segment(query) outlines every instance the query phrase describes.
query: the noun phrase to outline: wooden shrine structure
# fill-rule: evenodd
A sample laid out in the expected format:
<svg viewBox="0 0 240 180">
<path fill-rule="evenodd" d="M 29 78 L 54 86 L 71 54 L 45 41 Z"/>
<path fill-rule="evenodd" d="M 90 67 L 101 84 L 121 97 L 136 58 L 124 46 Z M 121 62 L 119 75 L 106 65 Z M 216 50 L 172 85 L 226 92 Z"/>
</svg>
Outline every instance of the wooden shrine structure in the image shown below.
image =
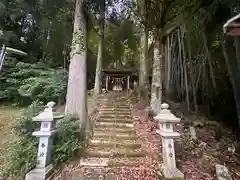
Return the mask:
<svg viewBox="0 0 240 180">
<path fill-rule="evenodd" d="M 137 80 L 137 74 L 135 71 L 128 69 L 104 69 L 102 70 L 103 74 L 103 81 L 106 81 L 102 83 L 105 84 L 105 88 L 108 92 L 110 90 L 117 91 L 123 91 L 131 89 L 133 89 L 133 82 Z"/>
<path fill-rule="evenodd" d="M 138 81 L 138 72 L 134 70 L 128 69 L 104 69 L 102 70 L 103 78 L 103 88 L 104 86 L 107 91 L 112 91 L 110 90 L 117 91 L 123 91 L 127 90 L 135 88 L 134 87 L 134 83 L 137 83 Z M 151 80 L 152 78 L 150 75 L 149 77 L 149 84 L 151 84 Z M 105 87 L 104 85 L 105 83 Z"/>
</svg>

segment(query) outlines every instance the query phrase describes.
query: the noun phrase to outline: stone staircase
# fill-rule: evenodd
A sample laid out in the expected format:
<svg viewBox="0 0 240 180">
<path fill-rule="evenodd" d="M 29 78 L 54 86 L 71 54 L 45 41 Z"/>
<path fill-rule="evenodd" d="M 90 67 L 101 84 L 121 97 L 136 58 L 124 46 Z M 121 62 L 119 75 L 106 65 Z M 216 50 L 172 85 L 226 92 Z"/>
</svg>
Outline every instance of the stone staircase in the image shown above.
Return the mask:
<svg viewBox="0 0 240 180">
<path fill-rule="evenodd" d="M 142 151 L 141 147 L 141 143 L 138 139 L 135 131 L 133 127 L 133 123 L 129 106 L 126 98 L 116 97 L 115 98 L 106 100 L 100 109 L 100 113 L 99 117 L 95 123 L 94 134 L 93 138 L 89 141 L 89 147 L 86 149 L 84 158 L 81 158 L 80 165 L 84 167 L 108 167 L 131 166 L 135 166 L 137 163 L 139 158 L 145 157 L 145 152 Z"/>
</svg>

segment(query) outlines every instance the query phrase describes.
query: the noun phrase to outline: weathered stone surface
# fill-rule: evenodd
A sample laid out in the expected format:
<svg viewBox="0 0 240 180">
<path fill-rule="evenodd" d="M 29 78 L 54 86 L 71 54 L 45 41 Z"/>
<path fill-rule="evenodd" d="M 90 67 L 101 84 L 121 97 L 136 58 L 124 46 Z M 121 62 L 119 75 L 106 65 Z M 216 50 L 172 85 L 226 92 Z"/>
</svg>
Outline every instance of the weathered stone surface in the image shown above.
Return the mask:
<svg viewBox="0 0 240 180">
<path fill-rule="evenodd" d="M 101 148 L 100 150 L 100 147 L 94 147 L 85 151 L 88 157 L 141 157 L 145 156 L 145 154 L 141 149 L 137 149 L 117 148 Z"/>
<path fill-rule="evenodd" d="M 119 118 L 116 120 L 113 118 L 106 117 L 108 118 L 104 117 L 100 117 L 98 121 L 99 122 L 116 122 L 114 121 L 121 123 L 133 123 L 133 121 L 131 119 Z"/>
<path fill-rule="evenodd" d="M 215 165 L 216 171 L 217 180 L 232 180 L 231 176 L 228 170 L 225 166 L 218 164 Z"/>
<path fill-rule="evenodd" d="M 57 119 L 61 119 L 65 116 L 59 115 L 55 116 L 52 108 L 56 104 L 52 101 L 50 102 L 49 102 L 44 110 L 44 112 L 41 112 L 38 116 L 34 117 L 33 116 L 33 121 L 36 121 L 41 122 L 40 129 L 39 131 L 35 131 L 31 134 L 39 138 L 39 139 L 37 157 L 36 161 L 37 161 L 35 169 L 32 170 L 26 174 L 25 180 L 44 180 L 48 178 L 52 175 L 53 169 L 53 167 L 51 163 L 51 153 L 53 140 L 52 135 L 56 133 L 55 127 L 56 121 Z"/>
<path fill-rule="evenodd" d="M 86 159 L 81 159 L 80 162 L 80 166 L 84 166 L 95 167 L 104 167 L 108 165 L 109 158 L 84 158 Z"/>
<path fill-rule="evenodd" d="M 168 179 L 179 180 L 184 180 L 184 175 L 179 169 L 175 168 L 164 168 L 163 171 L 164 178 Z"/>
<path fill-rule="evenodd" d="M 85 152 L 85 157 L 89 158 L 93 158 L 108 159 L 107 166 L 109 167 L 130 166 L 137 165 L 137 158 L 141 158 L 146 156 L 145 152 L 142 151 L 141 147 L 141 143 L 138 139 L 135 131 L 131 114 L 126 98 L 124 99 L 115 98 L 112 102 L 109 98 L 108 103 L 103 104 L 100 110 L 100 114 L 95 124 L 93 137 L 91 141 L 90 139 L 89 146 Z M 84 167 L 100 165 L 98 166 L 106 166 L 106 164 L 107 163 L 102 164 L 96 161 L 90 163 L 82 161 L 80 162 Z M 109 175 L 105 178 L 110 180 L 114 178 Z"/>
<path fill-rule="evenodd" d="M 127 133 L 117 133 L 117 134 L 113 132 L 97 131 L 98 132 L 94 132 L 94 138 L 101 138 L 108 139 L 114 136 L 115 136 L 115 138 L 123 140 L 137 140 L 138 138 L 134 132 L 129 134 Z"/>
<path fill-rule="evenodd" d="M 106 127 L 108 128 L 101 127 L 96 127 L 94 131 L 97 132 L 101 131 L 101 132 L 105 131 L 105 132 L 107 131 L 108 132 L 121 133 L 132 134 L 136 132 L 131 128 L 114 127 Z"/>
<path fill-rule="evenodd" d="M 99 138 L 100 139 L 94 138 L 91 140 L 90 141 L 90 145 L 95 147 L 96 146 L 108 147 L 123 148 L 133 148 L 131 149 L 141 148 L 141 142 L 136 140 L 125 140 L 127 139 L 123 140 L 114 138 L 105 139 Z"/>
<path fill-rule="evenodd" d="M 105 180 L 115 180 L 115 178 L 111 175 L 107 174 L 105 177 Z"/>
<path fill-rule="evenodd" d="M 112 175 L 108 175 L 104 174 L 105 175 L 99 174 L 92 174 L 90 175 L 85 175 L 81 177 L 79 176 L 75 176 L 71 177 L 68 179 L 63 179 L 66 180 L 101 180 L 99 179 L 104 180 L 115 180 L 115 179 Z"/>
<path fill-rule="evenodd" d="M 174 124 L 179 123 L 180 119 L 174 116 L 168 108 L 169 108 L 168 104 L 163 103 L 161 107 L 162 107 L 162 109 L 159 114 L 155 117 L 153 118 L 159 122 L 159 130 L 156 130 L 158 134 L 160 134 L 162 141 L 162 146 L 163 166 L 163 175 L 165 179 L 172 178 L 184 178 L 184 175 L 176 167 L 175 153 L 174 142 L 174 138 L 176 138 L 180 136 L 180 134 L 176 132 L 174 132 Z"/>
<path fill-rule="evenodd" d="M 114 114 L 114 110 L 102 109 L 101 112 L 101 114 L 105 113 L 103 114 L 108 115 L 109 114 L 114 116 L 113 112 Z M 130 115 L 131 113 L 128 108 L 128 110 L 122 110 L 121 108 L 121 111 L 118 111 L 118 114 L 125 115 Z"/>
<path fill-rule="evenodd" d="M 191 126 L 189 127 L 190 135 L 191 139 L 196 140 L 197 139 L 195 127 Z"/>
<path fill-rule="evenodd" d="M 131 123 L 124 123 L 116 121 L 117 122 L 96 122 L 96 127 L 115 127 L 126 128 L 124 127 L 129 128 L 133 128 L 133 124 Z"/>
<path fill-rule="evenodd" d="M 37 168 L 32 170 L 26 174 L 25 180 L 45 180 L 49 178 L 50 178 L 51 174 L 52 176 L 53 171 L 53 167 L 51 164 L 46 167 L 44 168 Z"/>
<path fill-rule="evenodd" d="M 102 176 L 103 178 L 103 175 L 93 174 L 89 175 L 83 175 L 82 177 L 78 176 L 74 176 L 69 178 L 69 180 L 99 180 Z"/>
</svg>

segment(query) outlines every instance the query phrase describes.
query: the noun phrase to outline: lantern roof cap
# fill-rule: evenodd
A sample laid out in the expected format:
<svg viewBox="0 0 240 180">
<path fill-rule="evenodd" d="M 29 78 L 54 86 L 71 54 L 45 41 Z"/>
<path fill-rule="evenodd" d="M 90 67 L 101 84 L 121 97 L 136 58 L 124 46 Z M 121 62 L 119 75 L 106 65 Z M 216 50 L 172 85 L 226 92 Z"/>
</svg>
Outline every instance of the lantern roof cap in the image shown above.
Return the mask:
<svg viewBox="0 0 240 180">
<path fill-rule="evenodd" d="M 176 123 L 180 122 L 180 118 L 176 117 L 169 109 L 169 105 L 167 103 L 163 103 L 161 106 L 161 110 L 159 114 L 158 115 L 154 117 L 154 121 L 155 120 L 159 121 L 159 123 Z"/>
</svg>

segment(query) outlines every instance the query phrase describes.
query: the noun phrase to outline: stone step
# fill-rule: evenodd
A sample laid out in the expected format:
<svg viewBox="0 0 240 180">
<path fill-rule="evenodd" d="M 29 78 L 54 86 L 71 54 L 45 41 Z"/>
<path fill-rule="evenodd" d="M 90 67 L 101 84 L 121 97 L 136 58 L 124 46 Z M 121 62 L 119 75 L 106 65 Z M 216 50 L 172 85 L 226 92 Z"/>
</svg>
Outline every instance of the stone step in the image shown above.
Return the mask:
<svg viewBox="0 0 240 180">
<path fill-rule="evenodd" d="M 113 122 L 128 123 L 132 123 L 134 122 L 130 119 L 128 119 L 118 118 L 117 120 L 113 118 L 105 117 L 101 117 L 96 121 L 99 122 Z"/>
<path fill-rule="evenodd" d="M 132 114 L 128 111 L 120 111 L 122 110 L 118 111 L 114 111 L 102 110 L 104 111 L 99 111 L 99 114 L 110 115 L 115 115 L 113 116 L 118 115 L 130 115 Z"/>
<path fill-rule="evenodd" d="M 112 111 L 120 110 L 127 111 L 128 109 L 128 112 L 130 108 L 127 106 L 101 106 L 100 110 L 114 110 Z"/>
<path fill-rule="evenodd" d="M 102 103 L 102 105 L 107 106 L 127 106 L 130 104 L 125 100 L 121 101 L 117 100 L 119 101 L 110 101 Z"/>
<path fill-rule="evenodd" d="M 104 167 L 108 166 L 109 158 L 101 158 L 91 157 L 89 158 L 82 158 L 80 161 L 80 166 L 91 167 Z"/>
<path fill-rule="evenodd" d="M 99 119 L 112 119 L 114 122 L 120 120 L 125 120 L 132 121 L 132 117 L 128 116 L 113 116 L 105 115 L 101 115 L 100 114 Z"/>
<path fill-rule="evenodd" d="M 113 138 L 124 140 L 134 140 L 138 139 L 137 135 L 134 132 L 130 134 L 128 133 L 118 133 L 110 132 L 106 132 L 96 131 L 98 132 L 94 132 L 94 134 L 93 138 L 106 138 L 104 139 L 115 137 Z"/>
<path fill-rule="evenodd" d="M 119 157 L 121 158 L 115 157 L 117 158 L 113 158 L 109 159 L 108 166 L 110 167 L 114 167 L 127 166 L 131 166 L 129 167 L 139 165 L 139 157 Z"/>
<path fill-rule="evenodd" d="M 105 110 L 101 110 L 100 109 L 99 114 L 103 114 L 110 115 L 108 114 L 113 115 L 119 114 L 124 115 L 131 115 L 131 112 L 128 110 L 107 110 L 103 109 Z"/>
<path fill-rule="evenodd" d="M 104 167 L 108 166 L 109 158 L 100 158 L 93 157 L 89 158 L 82 158 L 80 161 L 80 166 L 83 166 L 88 167 L 86 166 L 93 167 Z"/>
<path fill-rule="evenodd" d="M 121 148 L 110 148 L 90 147 L 85 151 L 85 157 L 144 157 L 145 155 L 141 148 L 137 149 Z"/>
<path fill-rule="evenodd" d="M 121 113 L 126 114 L 124 113 L 128 113 L 132 112 L 128 109 L 130 108 L 124 109 L 118 109 L 106 108 L 102 108 L 98 110 L 100 111 L 98 112 L 105 113 L 113 113 L 111 114 L 115 113 L 113 114 L 117 113 Z"/>
<path fill-rule="evenodd" d="M 101 167 L 92 167 L 88 166 L 86 167 L 84 166 L 80 168 L 73 168 L 69 173 L 69 168 L 62 170 L 62 176 L 58 177 L 51 178 L 51 179 L 58 180 L 100 180 L 98 179 L 105 180 L 113 180 L 116 178 L 111 174 L 107 174 L 105 168 Z M 88 173 L 83 173 L 83 172 L 87 172 Z"/>
<path fill-rule="evenodd" d="M 102 132 L 106 133 L 110 135 L 111 134 L 119 134 L 132 135 L 136 135 L 135 131 L 131 128 L 122 128 L 116 127 L 118 128 L 114 127 L 103 128 L 99 127 L 95 127 L 94 130 L 94 134 L 97 133 L 101 132 L 102 134 Z"/>
<path fill-rule="evenodd" d="M 100 110 L 100 114 L 103 114 L 110 115 L 108 114 L 113 115 L 117 114 L 126 115 L 131 115 L 131 112 L 128 110 L 123 111 L 119 110 L 121 111 L 107 110 Z"/>
<path fill-rule="evenodd" d="M 118 118 L 127 118 L 131 119 L 132 117 L 129 113 L 129 115 L 117 113 L 108 114 L 104 113 L 102 113 L 101 112 L 100 117 L 105 117 Z"/>
<path fill-rule="evenodd" d="M 124 111 L 130 111 L 130 108 L 127 106 L 123 107 L 123 106 L 120 107 L 116 106 L 102 106 L 101 105 L 100 110 L 111 111 L 115 111 L 119 109 L 120 109 Z"/>
<path fill-rule="evenodd" d="M 102 128 L 111 127 L 115 128 L 113 127 L 122 128 L 128 128 L 130 129 L 134 127 L 133 123 L 128 123 L 114 122 L 96 122 L 95 127 L 99 128 L 103 127 Z"/>
<path fill-rule="evenodd" d="M 139 158 L 137 157 L 125 157 L 117 158 L 119 157 L 113 158 L 105 158 L 91 157 L 89 158 L 82 158 L 80 161 L 80 166 L 83 166 L 87 168 L 91 168 L 108 167 L 112 167 L 129 166 L 135 166 L 139 164 Z"/>
<path fill-rule="evenodd" d="M 133 148 L 131 149 L 141 148 L 141 142 L 138 140 L 124 140 L 112 138 L 105 139 L 101 138 L 97 138 L 95 137 L 91 140 L 90 141 L 90 145 L 91 147 L 96 146 L 106 147 L 123 148 Z"/>
</svg>

